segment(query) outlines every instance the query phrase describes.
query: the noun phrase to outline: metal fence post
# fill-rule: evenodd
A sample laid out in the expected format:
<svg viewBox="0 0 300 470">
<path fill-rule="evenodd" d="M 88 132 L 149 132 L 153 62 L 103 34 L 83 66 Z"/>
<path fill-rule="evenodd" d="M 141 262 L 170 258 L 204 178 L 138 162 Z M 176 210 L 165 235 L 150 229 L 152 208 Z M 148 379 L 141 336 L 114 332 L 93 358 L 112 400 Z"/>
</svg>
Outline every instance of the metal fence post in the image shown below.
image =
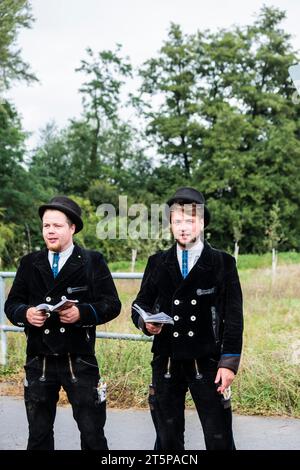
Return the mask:
<svg viewBox="0 0 300 470">
<path fill-rule="evenodd" d="M 5 299 L 5 281 L 4 277 L 0 275 L 0 324 L 4 326 L 6 322 L 5 319 L 4 307 Z M 2 365 L 6 365 L 7 349 L 7 341 L 6 332 L 5 330 L 1 328 L 1 343 L 0 360 L 0 364 Z"/>
</svg>

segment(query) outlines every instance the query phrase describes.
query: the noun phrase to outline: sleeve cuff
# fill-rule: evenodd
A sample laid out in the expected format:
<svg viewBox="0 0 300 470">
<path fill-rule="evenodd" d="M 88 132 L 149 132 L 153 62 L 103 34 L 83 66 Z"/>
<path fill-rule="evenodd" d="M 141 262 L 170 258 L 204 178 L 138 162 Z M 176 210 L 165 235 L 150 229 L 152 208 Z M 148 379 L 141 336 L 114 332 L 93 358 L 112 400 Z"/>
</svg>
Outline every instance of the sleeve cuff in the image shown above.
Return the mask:
<svg viewBox="0 0 300 470">
<path fill-rule="evenodd" d="M 77 305 L 80 315 L 79 325 L 84 327 L 87 326 L 95 326 L 98 322 L 97 313 L 95 309 L 92 305 L 88 304 L 79 304 L 81 305 Z"/>
<path fill-rule="evenodd" d="M 144 334 L 148 336 L 152 336 L 148 331 L 145 326 L 145 323 L 141 317 L 139 317 L 138 322 L 138 327 Z"/>
<path fill-rule="evenodd" d="M 14 324 L 16 324 L 18 326 L 23 327 L 27 325 L 30 325 L 27 319 L 26 314 L 27 310 L 31 307 L 29 305 L 21 304 L 23 305 L 19 305 L 15 311 L 15 319 Z"/>
<path fill-rule="evenodd" d="M 218 364 L 218 368 L 226 368 L 231 370 L 236 374 L 238 370 L 241 356 L 236 354 L 230 355 L 232 354 L 225 354 L 223 355 L 222 355 L 220 360 Z"/>
</svg>

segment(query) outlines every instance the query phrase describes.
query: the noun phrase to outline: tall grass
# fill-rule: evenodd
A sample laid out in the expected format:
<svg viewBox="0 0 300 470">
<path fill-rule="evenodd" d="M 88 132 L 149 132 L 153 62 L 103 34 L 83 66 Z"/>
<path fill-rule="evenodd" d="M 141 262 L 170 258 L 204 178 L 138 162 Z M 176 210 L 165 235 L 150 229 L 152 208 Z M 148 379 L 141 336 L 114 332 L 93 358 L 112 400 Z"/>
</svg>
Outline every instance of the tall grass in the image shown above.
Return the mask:
<svg viewBox="0 0 300 470">
<path fill-rule="evenodd" d="M 300 265 L 280 266 L 274 279 L 269 270 L 256 270 L 250 274 L 242 271 L 241 276 L 245 301 L 245 321 L 244 350 L 241 368 L 235 383 L 237 410 L 243 413 L 274 414 L 285 414 L 300 417 L 300 289 Z"/>
<path fill-rule="evenodd" d="M 272 254 L 273 253 L 269 252 L 264 254 L 243 254 L 239 255 L 238 260 L 238 266 L 239 270 L 243 270 L 263 268 L 270 268 L 272 264 Z M 284 265 L 295 264 L 300 263 L 300 253 L 294 252 L 278 252 L 278 265 Z M 112 272 L 116 272 L 121 271 L 129 272 L 131 269 L 131 261 L 118 261 L 109 263 L 109 266 Z M 146 264 L 146 260 L 140 259 L 138 258 L 135 264 L 134 272 L 142 272 L 144 269 Z"/>
<path fill-rule="evenodd" d="M 275 278 L 273 278 L 270 269 L 241 270 L 240 275 L 244 297 L 245 323 L 243 352 L 240 370 L 233 384 L 233 408 L 235 412 L 246 414 L 285 415 L 300 417 L 300 265 L 279 265 Z M 96 350 L 102 374 L 108 383 L 109 406 L 127 407 L 132 406 L 147 406 L 148 385 L 151 379 L 150 363 L 151 359 L 151 343 L 102 339 L 97 341 Z M 134 280 L 120 280 L 116 282 L 123 304 L 121 316 L 108 324 L 97 328 L 101 330 L 128 333 L 138 333 L 130 319 L 130 305 L 139 289 L 140 281 Z M 0 377 L 3 382 L 15 382 L 21 384 L 25 344 L 23 334 L 9 334 L 9 356 L 8 365 L 1 370 Z"/>
</svg>

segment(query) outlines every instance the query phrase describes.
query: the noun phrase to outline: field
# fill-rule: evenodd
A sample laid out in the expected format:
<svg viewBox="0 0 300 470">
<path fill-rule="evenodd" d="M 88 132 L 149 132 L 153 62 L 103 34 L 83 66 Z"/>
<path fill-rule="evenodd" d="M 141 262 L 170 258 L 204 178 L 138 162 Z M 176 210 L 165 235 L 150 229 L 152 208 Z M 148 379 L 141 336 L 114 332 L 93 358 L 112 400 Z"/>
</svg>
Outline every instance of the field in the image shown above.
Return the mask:
<svg viewBox="0 0 300 470">
<path fill-rule="evenodd" d="M 239 270 L 244 296 L 245 320 L 244 346 L 241 367 L 233 386 L 233 409 L 238 414 L 286 415 L 300 418 L 300 266 L 299 254 L 289 253 L 279 257 L 279 265 L 274 278 L 270 269 L 270 257 L 262 257 L 251 255 L 239 256 Z M 150 365 L 151 355 L 151 343 L 117 340 L 99 339 L 97 343 L 97 354 L 102 374 L 108 383 L 109 406 L 122 407 L 147 407 L 148 385 L 151 379 Z M 25 346 L 23 334 L 9 334 L 9 350 L 8 364 L 0 369 L 0 393 L 5 394 L 22 394 L 24 352 Z M 138 290 L 141 281 L 133 280 L 120 280 L 116 282 L 123 306 L 121 315 L 109 324 L 102 326 L 98 330 L 128 333 L 139 333 L 132 324 L 130 318 L 130 305 Z M 110 265 L 112 271 L 127 270 L 129 264 Z M 136 269 L 141 271 L 144 265 L 140 264 Z M 65 401 L 64 393 L 61 393 L 61 402 Z M 187 405 L 192 405 L 189 397 Z"/>
</svg>

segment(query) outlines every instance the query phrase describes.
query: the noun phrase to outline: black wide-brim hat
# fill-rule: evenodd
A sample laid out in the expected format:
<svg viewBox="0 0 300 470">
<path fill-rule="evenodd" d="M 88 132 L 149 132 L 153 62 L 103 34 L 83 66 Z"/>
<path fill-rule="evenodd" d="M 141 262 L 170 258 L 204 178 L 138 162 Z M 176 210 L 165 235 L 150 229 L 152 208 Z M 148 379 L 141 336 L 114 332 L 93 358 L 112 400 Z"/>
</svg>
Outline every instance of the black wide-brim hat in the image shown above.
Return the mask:
<svg viewBox="0 0 300 470">
<path fill-rule="evenodd" d="M 202 204 L 204 207 L 204 228 L 208 225 L 210 221 L 210 213 L 208 209 L 205 204 L 205 199 L 202 193 L 193 188 L 189 187 L 182 187 L 177 189 L 174 195 L 167 201 L 167 204 L 170 208 L 174 203 L 181 204 L 192 204 L 190 203 Z"/>
<path fill-rule="evenodd" d="M 57 210 L 62 212 L 74 223 L 76 227 L 74 232 L 77 233 L 82 230 L 83 226 L 83 222 L 81 218 L 81 209 L 76 202 L 69 198 L 65 196 L 57 196 L 52 198 L 49 203 L 44 205 L 40 206 L 38 210 L 40 218 L 42 219 L 45 211 L 48 209 L 53 210 Z"/>
</svg>

